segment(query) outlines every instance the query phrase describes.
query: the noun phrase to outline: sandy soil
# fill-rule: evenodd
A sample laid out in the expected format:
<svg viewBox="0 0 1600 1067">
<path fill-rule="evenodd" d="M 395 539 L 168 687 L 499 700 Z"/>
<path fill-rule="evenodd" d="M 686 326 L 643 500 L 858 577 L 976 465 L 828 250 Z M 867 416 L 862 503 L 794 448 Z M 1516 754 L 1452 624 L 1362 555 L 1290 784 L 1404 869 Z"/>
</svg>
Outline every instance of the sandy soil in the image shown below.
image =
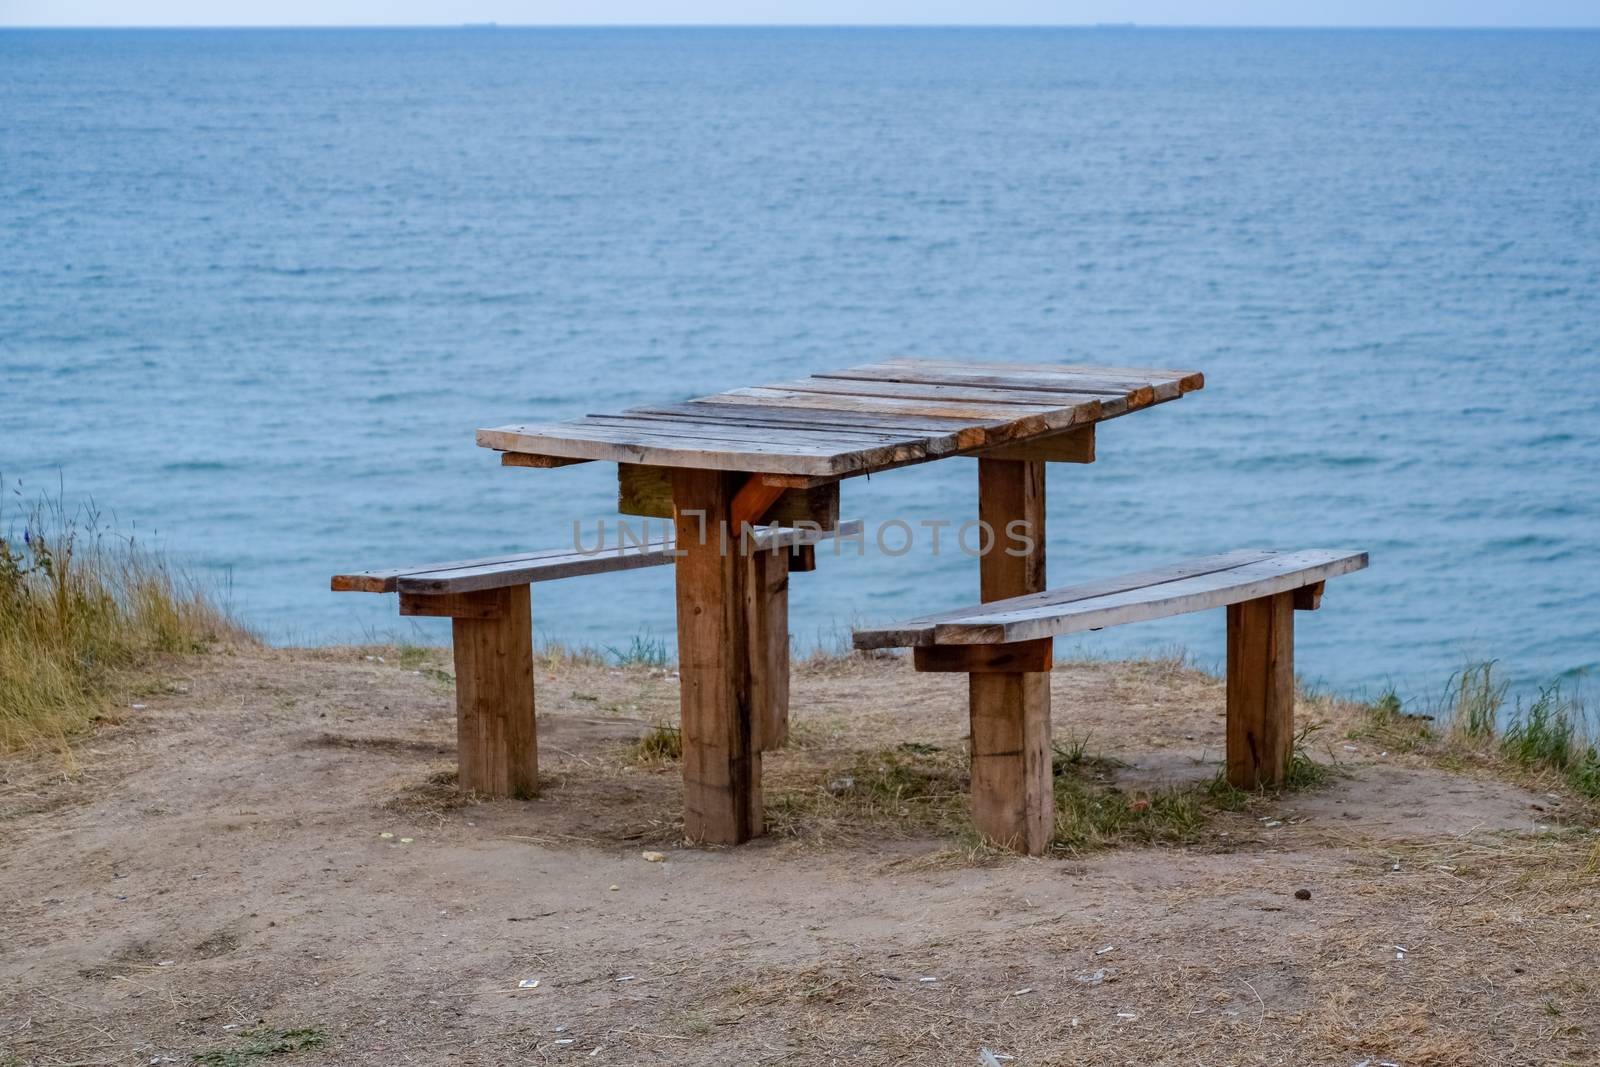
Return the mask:
<svg viewBox="0 0 1600 1067">
<path fill-rule="evenodd" d="M 1600 836 L 1563 822 L 1561 799 L 1489 779 L 1451 774 L 1344 738 L 1343 708 L 1324 702 L 1306 713 L 1332 719 L 1316 749 L 1341 769 L 1328 785 L 1219 815 L 1184 846 L 1126 848 L 1034 860 L 990 857 L 919 819 L 860 815 L 826 787 L 846 769 L 908 740 L 960 750 L 965 704 L 961 677 L 916 675 L 900 662 L 842 661 L 797 671 L 793 746 L 766 757 L 771 837 L 732 851 L 681 847 L 676 766 L 630 761 L 627 744 L 674 713 L 676 682 L 668 671 L 542 663 L 539 676 L 544 793 L 536 801 L 483 803 L 455 795 L 448 662 L 368 649 L 230 650 L 193 661 L 81 747 L 70 773 L 47 761 L 0 763 L 0 1064 L 255 1063 L 283 1039 L 286 1063 L 982 1064 L 985 1048 L 1010 1065 L 1600 1064 Z M 1056 731 L 1128 764 L 1107 772 L 1131 793 L 1213 775 L 1221 744 L 1221 688 L 1212 680 L 1169 663 L 1064 665 L 1055 672 Z"/>
</svg>

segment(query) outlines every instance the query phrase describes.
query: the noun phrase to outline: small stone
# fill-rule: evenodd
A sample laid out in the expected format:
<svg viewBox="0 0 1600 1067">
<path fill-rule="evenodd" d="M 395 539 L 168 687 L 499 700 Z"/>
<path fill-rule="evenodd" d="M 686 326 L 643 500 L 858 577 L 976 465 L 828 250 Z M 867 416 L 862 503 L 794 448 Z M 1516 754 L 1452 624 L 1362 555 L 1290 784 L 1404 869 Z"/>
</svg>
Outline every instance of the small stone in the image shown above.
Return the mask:
<svg viewBox="0 0 1600 1067">
<path fill-rule="evenodd" d="M 661 863 L 665 862 L 667 857 L 664 853 L 657 851 L 646 851 L 642 853 L 642 857 L 646 862 L 657 863 Z"/>
<path fill-rule="evenodd" d="M 616 883 L 609 886 L 609 892 L 618 892 L 620 887 Z"/>
<path fill-rule="evenodd" d="M 1313 897 L 1310 889 L 1302 888 L 1296 890 L 1294 894 L 1295 898 L 1302 901 L 1309 900 Z"/>
</svg>

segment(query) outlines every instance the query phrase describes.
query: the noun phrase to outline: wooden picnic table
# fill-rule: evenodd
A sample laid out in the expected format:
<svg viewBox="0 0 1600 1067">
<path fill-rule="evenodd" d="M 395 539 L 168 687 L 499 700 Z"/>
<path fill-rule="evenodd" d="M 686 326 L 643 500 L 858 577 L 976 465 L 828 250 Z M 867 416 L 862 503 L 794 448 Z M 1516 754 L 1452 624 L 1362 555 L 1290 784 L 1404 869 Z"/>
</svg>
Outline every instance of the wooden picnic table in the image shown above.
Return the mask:
<svg viewBox="0 0 1600 1067">
<path fill-rule="evenodd" d="M 774 685 L 787 689 L 787 621 L 762 617 L 763 588 L 787 582 L 787 554 L 749 551 L 739 533 L 745 523 L 837 525 L 840 480 L 954 456 L 978 458 L 978 520 L 997 533 L 1026 522 L 1030 550 L 986 551 L 979 560 L 981 600 L 990 601 L 1045 590 L 1045 462 L 1092 462 L 1095 424 L 1177 398 L 1204 385 L 1200 372 L 1069 365 L 894 359 L 763 386 L 735 389 L 685 402 L 646 405 L 549 424 L 511 425 L 477 431 L 479 445 L 501 451 L 506 466 L 555 467 L 590 461 L 619 463 L 619 512 L 671 517 L 676 525 L 677 614 L 686 834 L 704 843 L 737 844 L 762 833 L 761 751 L 781 739 L 782 724 L 773 721 Z M 1034 803 L 1018 811 L 1018 783 L 1046 781 L 1037 761 L 1049 762 L 1049 680 L 1045 672 L 973 673 L 970 699 L 973 819 L 982 833 L 997 841 L 1035 840 L 1049 828 L 1030 825 L 1050 805 Z"/>
</svg>

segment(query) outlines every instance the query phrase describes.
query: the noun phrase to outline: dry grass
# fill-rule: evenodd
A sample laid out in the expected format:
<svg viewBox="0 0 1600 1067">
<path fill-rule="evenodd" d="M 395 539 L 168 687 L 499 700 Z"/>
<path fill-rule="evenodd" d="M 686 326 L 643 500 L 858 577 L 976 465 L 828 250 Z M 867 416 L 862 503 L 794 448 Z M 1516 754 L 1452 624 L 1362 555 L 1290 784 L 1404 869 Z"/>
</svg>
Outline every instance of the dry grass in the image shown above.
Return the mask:
<svg viewBox="0 0 1600 1067">
<path fill-rule="evenodd" d="M 33 506 L 22 521 L 0 539 L 0 753 L 53 747 L 66 753 L 69 738 L 109 711 L 113 699 L 133 686 L 138 671 L 164 656 L 197 652 L 220 640 L 250 640 L 247 634 L 194 582 L 132 540 L 106 531 L 92 509 L 69 514 L 58 502 L 45 501 Z"/>
</svg>

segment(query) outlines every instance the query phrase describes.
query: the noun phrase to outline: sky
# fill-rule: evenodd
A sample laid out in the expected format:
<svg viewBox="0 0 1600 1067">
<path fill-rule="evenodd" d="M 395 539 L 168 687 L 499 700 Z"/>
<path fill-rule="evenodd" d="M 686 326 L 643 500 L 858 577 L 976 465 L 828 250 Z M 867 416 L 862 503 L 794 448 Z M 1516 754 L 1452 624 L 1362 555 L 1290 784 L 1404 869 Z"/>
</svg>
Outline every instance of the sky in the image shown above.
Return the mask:
<svg viewBox="0 0 1600 1067">
<path fill-rule="evenodd" d="M 0 26 L 405 25 L 453 25 L 465 22 L 495 22 L 511 25 L 697 24 L 872 24 L 1073 25 L 1129 21 L 1146 25 L 1600 27 L 1600 0 L 808 0 L 799 3 L 774 0 L 225 0 L 0 0 Z"/>
</svg>

